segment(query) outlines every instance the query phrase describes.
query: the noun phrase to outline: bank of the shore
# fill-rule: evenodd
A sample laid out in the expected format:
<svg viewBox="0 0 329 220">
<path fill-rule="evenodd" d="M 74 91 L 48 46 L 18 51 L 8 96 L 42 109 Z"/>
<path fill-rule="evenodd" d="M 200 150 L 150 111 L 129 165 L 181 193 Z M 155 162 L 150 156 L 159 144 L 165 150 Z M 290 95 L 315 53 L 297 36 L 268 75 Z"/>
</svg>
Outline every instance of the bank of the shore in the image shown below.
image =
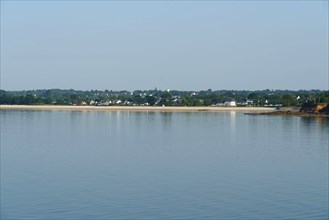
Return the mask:
<svg viewBox="0 0 329 220">
<path fill-rule="evenodd" d="M 259 107 L 210 107 L 212 106 L 206 107 L 191 107 L 169 106 L 163 106 L 165 107 L 159 106 L 70 106 L 48 105 L 0 105 L 0 110 L 56 110 L 79 111 L 136 111 L 148 111 L 171 112 L 188 112 L 211 111 L 215 112 L 218 111 L 241 111 L 245 112 L 266 111 L 273 111 L 275 108 Z"/>
<path fill-rule="evenodd" d="M 248 112 L 244 114 L 251 115 L 259 115 L 276 116 L 292 116 L 309 117 L 316 117 L 329 118 L 329 115 L 324 113 L 308 113 L 296 111 L 271 111 L 267 112 Z"/>
</svg>

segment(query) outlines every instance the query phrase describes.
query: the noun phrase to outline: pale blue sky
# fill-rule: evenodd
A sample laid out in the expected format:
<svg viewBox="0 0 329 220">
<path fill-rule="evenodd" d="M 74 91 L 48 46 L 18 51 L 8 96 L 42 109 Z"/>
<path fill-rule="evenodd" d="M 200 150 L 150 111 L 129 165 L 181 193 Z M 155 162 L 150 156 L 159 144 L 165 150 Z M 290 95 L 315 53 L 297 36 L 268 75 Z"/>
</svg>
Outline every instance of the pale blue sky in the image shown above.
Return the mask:
<svg viewBox="0 0 329 220">
<path fill-rule="evenodd" d="M 142 1 L 68 1 L 1 1 L 1 89 L 10 90 L 63 88 L 70 89 L 107 89 L 119 90 L 152 89 L 156 87 L 161 89 L 198 90 L 205 89 L 247 89 L 251 90 L 264 89 L 328 89 L 328 1 L 322 1 L 204 1 L 162 1 L 158 2 Z"/>
</svg>

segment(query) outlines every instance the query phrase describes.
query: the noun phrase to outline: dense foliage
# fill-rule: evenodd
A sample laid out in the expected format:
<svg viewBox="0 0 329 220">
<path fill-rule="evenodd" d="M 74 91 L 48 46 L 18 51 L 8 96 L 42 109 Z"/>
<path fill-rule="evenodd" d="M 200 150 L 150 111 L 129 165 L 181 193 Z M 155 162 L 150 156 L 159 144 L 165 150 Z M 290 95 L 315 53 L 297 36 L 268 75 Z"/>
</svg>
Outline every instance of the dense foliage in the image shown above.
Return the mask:
<svg viewBox="0 0 329 220">
<path fill-rule="evenodd" d="M 313 90 L 301 90 L 297 91 L 283 90 L 262 90 L 254 91 L 224 90 L 212 91 L 211 89 L 200 91 L 184 91 L 172 90 L 174 91 L 151 90 L 119 91 L 106 90 L 102 91 L 98 90 L 83 91 L 70 89 L 71 90 L 52 89 L 48 90 L 9 91 L 0 90 L 0 104 L 19 105 L 41 105 L 45 104 L 58 105 L 124 105 L 175 106 L 201 106 L 222 105 L 226 101 L 230 101 L 234 100 L 238 106 L 301 106 L 306 104 L 325 103 L 329 103 L 329 91 Z"/>
</svg>

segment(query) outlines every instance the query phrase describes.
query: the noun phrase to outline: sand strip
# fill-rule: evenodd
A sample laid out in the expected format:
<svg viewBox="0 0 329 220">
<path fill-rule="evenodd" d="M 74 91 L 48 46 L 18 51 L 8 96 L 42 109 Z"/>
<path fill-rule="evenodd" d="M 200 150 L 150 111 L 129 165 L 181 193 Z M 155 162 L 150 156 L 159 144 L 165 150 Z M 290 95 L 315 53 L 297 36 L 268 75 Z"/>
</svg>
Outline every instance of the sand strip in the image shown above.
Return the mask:
<svg viewBox="0 0 329 220">
<path fill-rule="evenodd" d="M 148 111 L 171 112 L 189 112 L 210 111 L 214 112 L 219 111 L 242 111 L 246 112 L 255 111 L 273 111 L 275 108 L 261 107 L 203 107 L 188 107 L 168 106 L 164 107 L 160 106 L 71 106 L 49 105 L 0 105 L 0 110 L 56 110 L 79 111 L 95 111 L 93 110 L 102 111 Z"/>
</svg>

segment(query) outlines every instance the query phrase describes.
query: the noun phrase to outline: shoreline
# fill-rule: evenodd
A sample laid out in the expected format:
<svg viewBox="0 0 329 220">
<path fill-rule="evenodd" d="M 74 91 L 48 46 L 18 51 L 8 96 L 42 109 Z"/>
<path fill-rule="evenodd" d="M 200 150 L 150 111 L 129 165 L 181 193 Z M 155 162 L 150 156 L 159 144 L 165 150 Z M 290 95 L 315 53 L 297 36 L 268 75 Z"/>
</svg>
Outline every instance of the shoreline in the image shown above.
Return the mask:
<svg viewBox="0 0 329 220">
<path fill-rule="evenodd" d="M 253 115 L 258 116 L 256 115 L 274 116 L 291 116 L 308 117 L 314 117 L 329 118 L 329 116 L 328 114 L 320 113 L 308 113 L 296 111 L 272 111 L 270 112 L 249 112 L 244 114 L 249 115 Z"/>
<path fill-rule="evenodd" d="M 201 107 L 164 106 L 105 106 L 80 106 L 48 105 L 0 105 L 0 110 L 51 110 L 74 111 L 131 111 L 147 111 L 170 112 L 208 112 L 231 111 L 243 111 L 247 112 L 252 111 L 252 112 L 259 111 L 274 111 L 276 108 L 262 107 L 215 107 L 211 106 Z"/>
</svg>

